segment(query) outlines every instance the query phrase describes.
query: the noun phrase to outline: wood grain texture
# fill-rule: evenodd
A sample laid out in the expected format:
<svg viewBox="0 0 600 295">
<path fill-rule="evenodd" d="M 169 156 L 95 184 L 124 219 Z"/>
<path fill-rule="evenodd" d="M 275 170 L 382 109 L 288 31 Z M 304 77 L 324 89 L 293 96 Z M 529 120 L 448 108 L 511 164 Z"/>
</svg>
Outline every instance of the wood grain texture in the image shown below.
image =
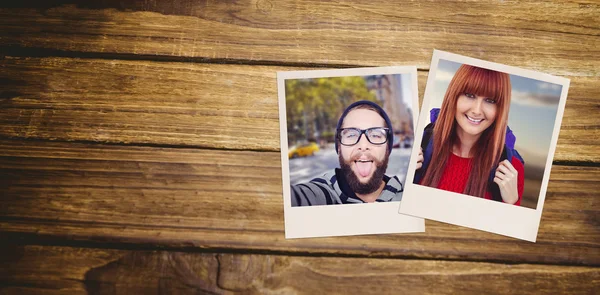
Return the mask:
<svg viewBox="0 0 600 295">
<path fill-rule="evenodd" d="M 4 99 L 0 111 L 0 122 L 3 136 L 46 139 L 96 141 L 102 142 L 201 146 L 213 148 L 249 149 L 260 150 L 279 150 L 278 104 L 276 90 L 276 71 L 283 68 L 270 67 L 207 65 L 176 63 L 163 63 L 49 58 L 36 61 L 24 59 L 5 59 L 2 64 L 2 91 Z"/>
<path fill-rule="evenodd" d="M 251 150 L 279 151 L 279 121 L 276 76 L 277 71 L 298 70 L 288 67 L 203 64 L 66 58 L 19 58 L 5 57 L 0 63 L 0 135 L 5 137 L 69 141 L 80 141 Z M 597 78 L 573 76 L 563 119 L 555 157 L 556 161 L 579 161 L 600 163 L 600 156 L 596 151 L 600 143 L 600 126 L 596 117 L 600 106 L 600 89 Z M 422 99 L 428 72 L 419 72 L 419 95 Z"/>
<path fill-rule="evenodd" d="M 600 4 L 596 1 L 395 1 L 240 0 L 232 1 L 180 0 L 165 1 L 119 0 L 86 1 L 76 0 L 0 2 L 0 241 L 0 294 L 349 294 L 391 293 L 428 294 L 512 294 L 600 294 L 600 154 L 599 112 L 600 108 Z M 426 233 L 377 235 L 285 240 L 284 233 L 276 71 L 359 66 L 418 65 L 421 102 L 433 48 L 566 77 L 572 80 L 537 240 L 535 244 L 480 231 L 426 220 Z"/>
<path fill-rule="evenodd" d="M 479 294 L 493 292 L 497 294 L 521 294 L 525 293 L 546 294 L 568 293 L 573 294 L 594 294 L 600 290 L 600 268 L 518 264 L 514 265 L 476 262 L 469 262 L 323 257 L 294 257 L 274 255 L 249 255 L 214 253 L 188 253 L 184 252 L 113 250 L 44 246 L 11 246 L 2 248 L 0 259 L 3 263 L 0 275 L 3 279 L 0 289 L 4 294 L 43 293 L 96 294 L 172 294 L 318 294 L 376 294 L 387 293 L 396 294 L 400 291 L 411 294 Z"/>
<path fill-rule="evenodd" d="M 154 56 L 285 63 L 354 65 L 370 66 L 381 65 L 417 65 L 422 69 L 428 69 L 433 48 L 493 61 L 561 75 L 580 76 L 597 76 L 600 61 L 597 57 L 600 53 L 600 7 L 597 3 L 576 1 L 520 3 L 487 1 L 483 3 L 452 1 L 410 2 L 371 1 L 367 4 L 357 0 L 341 2 L 327 1 L 203 1 L 181 0 L 164 3 L 160 1 L 105 1 L 91 4 L 86 1 L 65 0 L 39 4 L 4 4 L 0 12 L 1 44 L 8 47 L 46 49 L 60 52 L 118 54 L 150 57 Z"/>
<path fill-rule="evenodd" d="M 600 265 L 600 229 L 598 225 L 598 202 L 600 167 L 553 166 L 537 242 L 533 244 L 475 230 L 429 221 L 425 224 L 427 233 L 386 235 L 315 239 L 284 239 L 281 173 L 279 152 L 264 152 L 128 147 L 40 142 L 12 141 L 2 140 L 0 144 L 0 186 L 4 195 L 0 202 L 0 231 L 12 237 L 25 237 L 41 241 L 45 240 L 98 243 L 119 243 L 152 247 L 232 249 L 241 250 L 393 257 L 406 257 L 593 265 Z"/>
</svg>

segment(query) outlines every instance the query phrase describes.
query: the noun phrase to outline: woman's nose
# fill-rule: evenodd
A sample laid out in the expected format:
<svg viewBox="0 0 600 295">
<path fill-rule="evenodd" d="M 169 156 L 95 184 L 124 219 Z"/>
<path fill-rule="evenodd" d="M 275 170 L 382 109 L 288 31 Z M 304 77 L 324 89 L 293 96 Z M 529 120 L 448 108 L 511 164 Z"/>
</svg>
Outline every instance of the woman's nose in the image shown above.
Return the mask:
<svg viewBox="0 0 600 295">
<path fill-rule="evenodd" d="M 478 114 L 478 115 L 482 113 L 482 106 L 483 100 L 481 99 L 476 99 L 474 102 L 472 107 L 471 110 L 474 114 Z"/>
</svg>

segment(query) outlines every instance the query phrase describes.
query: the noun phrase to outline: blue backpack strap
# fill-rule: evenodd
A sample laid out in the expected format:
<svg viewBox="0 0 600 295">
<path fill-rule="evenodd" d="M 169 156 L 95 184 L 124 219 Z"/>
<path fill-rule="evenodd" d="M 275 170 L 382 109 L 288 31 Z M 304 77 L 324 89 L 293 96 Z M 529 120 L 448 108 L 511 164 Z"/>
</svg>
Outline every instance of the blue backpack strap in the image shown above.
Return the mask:
<svg viewBox="0 0 600 295">
<path fill-rule="evenodd" d="M 424 161 L 423 159 L 422 167 L 415 172 L 415 176 L 413 182 L 413 183 L 418 184 L 421 180 L 423 176 L 424 176 L 430 162 L 433 150 L 433 142 L 432 138 L 433 133 L 434 123 L 429 123 L 424 130 L 423 137 L 421 143 L 421 147 L 423 151 Z"/>
<path fill-rule="evenodd" d="M 499 187 L 494 181 L 495 176 L 498 165 L 497 165 L 492 168 L 492 169 L 489 174 L 488 181 L 488 190 L 491 194 L 494 201 L 497 201 L 502 202 L 502 198 L 500 192 Z M 500 156 L 499 162 L 501 162 L 505 160 L 506 159 L 512 159 L 512 152 L 510 148 L 509 148 L 505 145 L 502 151 L 501 158 Z"/>
<path fill-rule="evenodd" d="M 423 151 L 424 160 L 420 169 L 415 172 L 413 183 L 418 184 L 421 180 L 427 170 L 430 160 L 432 156 L 433 148 L 433 141 L 431 139 L 433 132 L 435 122 L 440 112 L 440 108 L 434 108 L 430 110 L 430 123 L 425 127 L 421 143 L 421 147 Z"/>
</svg>

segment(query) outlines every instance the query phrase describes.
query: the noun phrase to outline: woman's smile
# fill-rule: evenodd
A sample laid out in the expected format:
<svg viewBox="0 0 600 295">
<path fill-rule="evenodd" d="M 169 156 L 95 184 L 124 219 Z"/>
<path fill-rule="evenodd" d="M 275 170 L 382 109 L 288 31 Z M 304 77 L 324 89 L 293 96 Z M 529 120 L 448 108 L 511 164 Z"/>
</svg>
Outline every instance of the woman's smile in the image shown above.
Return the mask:
<svg viewBox="0 0 600 295">
<path fill-rule="evenodd" d="M 479 119 L 476 119 L 471 117 L 467 115 L 465 115 L 470 122 L 476 125 L 478 125 L 484 120 L 483 118 Z"/>
</svg>

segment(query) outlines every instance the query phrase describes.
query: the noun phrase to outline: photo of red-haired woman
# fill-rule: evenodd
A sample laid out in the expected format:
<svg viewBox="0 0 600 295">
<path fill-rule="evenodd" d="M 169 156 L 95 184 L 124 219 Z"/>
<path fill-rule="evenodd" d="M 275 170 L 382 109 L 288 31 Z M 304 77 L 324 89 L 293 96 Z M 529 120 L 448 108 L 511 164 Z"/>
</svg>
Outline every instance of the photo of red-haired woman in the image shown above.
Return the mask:
<svg viewBox="0 0 600 295">
<path fill-rule="evenodd" d="M 415 133 L 415 138 L 404 191 L 399 213 L 477 229 L 535 242 L 541 217 L 570 81 L 564 78 L 517 67 L 473 58 L 442 51 L 434 50 L 426 87 Z"/>
<path fill-rule="evenodd" d="M 516 205 L 520 205 L 524 186 L 524 161 L 514 147 L 515 137 L 508 126 L 508 116 L 511 98 L 511 82 L 508 74 L 484 68 L 463 64 L 458 69 L 448 85 L 441 107 L 432 109 L 430 113 L 430 124 L 425 128 L 417 165 L 414 183 L 449 191 Z"/>
</svg>

